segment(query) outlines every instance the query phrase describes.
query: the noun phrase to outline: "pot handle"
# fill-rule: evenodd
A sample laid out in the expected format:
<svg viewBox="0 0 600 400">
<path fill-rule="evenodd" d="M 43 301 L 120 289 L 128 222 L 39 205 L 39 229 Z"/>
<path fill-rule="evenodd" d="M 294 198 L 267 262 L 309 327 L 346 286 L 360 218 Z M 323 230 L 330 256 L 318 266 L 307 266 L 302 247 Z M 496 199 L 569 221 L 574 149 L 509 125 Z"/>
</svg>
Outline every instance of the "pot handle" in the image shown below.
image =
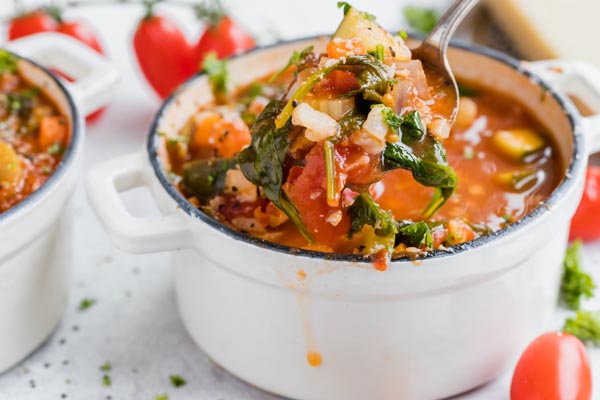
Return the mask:
<svg viewBox="0 0 600 400">
<path fill-rule="evenodd" d="M 73 94 L 84 115 L 88 115 L 108 104 L 114 87 L 118 80 L 118 72 L 108 59 L 75 39 L 60 33 L 46 32 L 21 38 L 6 44 L 7 49 L 49 68 L 56 68 L 75 80 L 71 83 L 63 81 Z"/>
<path fill-rule="evenodd" d="M 540 61 L 531 63 L 532 69 L 549 83 L 568 95 L 576 97 L 580 100 L 596 114 L 592 116 L 583 117 L 584 131 L 587 136 L 588 146 L 590 150 L 590 154 L 600 152 L 600 70 L 592 65 L 583 62 L 559 60 L 549 60 L 547 61 Z"/>
<path fill-rule="evenodd" d="M 86 190 L 89 202 L 108 235 L 115 245 L 121 249 L 133 253 L 147 253 L 174 250 L 190 246 L 192 234 L 185 226 L 181 216 L 175 213 L 168 215 L 156 217 L 136 217 L 127 211 L 119 196 L 121 192 L 138 187 L 151 187 L 144 169 L 142 154 L 134 153 L 109 160 L 93 167 L 86 178 Z"/>
</svg>

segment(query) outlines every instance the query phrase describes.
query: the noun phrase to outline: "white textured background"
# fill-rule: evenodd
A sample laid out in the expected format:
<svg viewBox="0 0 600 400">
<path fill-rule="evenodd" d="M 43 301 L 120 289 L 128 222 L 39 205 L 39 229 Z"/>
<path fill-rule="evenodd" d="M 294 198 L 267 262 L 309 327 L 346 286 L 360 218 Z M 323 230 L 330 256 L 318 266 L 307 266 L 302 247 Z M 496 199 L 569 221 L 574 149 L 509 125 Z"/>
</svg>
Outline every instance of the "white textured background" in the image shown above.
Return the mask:
<svg viewBox="0 0 600 400">
<path fill-rule="evenodd" d="M 58 329 L 42 347 L 18 366 L 0 376 L 0 400 L 51 400 L 64 398 L 82 400 L 153 400 L 157 394 L 167 393 L 170 400 L 240 400 L 244 399 L 261 400 L 277 398 L 242 383 L 211 363 L 194 344 L 185 331 L 178 316 L 174 299 L 168 257 L 164 254 L 136 256 L 123 253 L 114 248 L 101 230 L 79 188 L 74 197 L 76 239 L 73 243 L 75 258 L 70 304 Z M 120 72 L 121 80 L 113 102 L 103 118 L 88 129 L 85 170 L 100 161 L 138 150 L 142 147 L 152 117 L 160 102 L 145 84 L 137 69 L 131 46 L 131 37 L 137 20 L 142 14 L 141 5 L 116 6 L 86 6 L 66 12 L 67 17 L 85 18 L 93 23 L 102 35 L 105 46 Z M 266 0 L 240 1 L 229 0 L 224 3 L 264 43 L 281 38 L 289 38 L 331 31 L 340 16 L 333 0 L 270 1 Z M 381 23 L 388 28 L 399 28 L 405 25 L 400 12 L 404 4 L 432 5 L 442 8 L 449 0 L 425 1 L 356 0 L 354 5 L 367 9 L 378 16 Z M 487 386 L 458 398 L 473 400 L 499 400 L 508 398 L 511 370 L 504 376 Z M 201 27 L 187 10 L 162 5 L 158 7 L 179 20 L 190 38 L 197 36 Z M 153 213 L 151 201 L 140 191 L 126 195 L 127 204 L 136 206 L 135 214 Z M 595 273 L 600 282 L 600 243 L 586 247 L 585 265 Z M 112 365 L 112 386 L 104 387 L 99 366 L 108 360 Z M 86 312 L 78 312 L 77 307 L 83 297 L 95 298 L 98 302 Z M 595 382 L 600 382 L 600 351 L 592 350 Z M 169 374 L 179 374 L 187 380 L 187 385 L 181 388 L 171 387 Z M 12 1 L 0 0 L 0 16 L 12 13 Z M 565 313 L 559 310 L 550 328 L 558 328 L 562 323 Z"/>
</svg>

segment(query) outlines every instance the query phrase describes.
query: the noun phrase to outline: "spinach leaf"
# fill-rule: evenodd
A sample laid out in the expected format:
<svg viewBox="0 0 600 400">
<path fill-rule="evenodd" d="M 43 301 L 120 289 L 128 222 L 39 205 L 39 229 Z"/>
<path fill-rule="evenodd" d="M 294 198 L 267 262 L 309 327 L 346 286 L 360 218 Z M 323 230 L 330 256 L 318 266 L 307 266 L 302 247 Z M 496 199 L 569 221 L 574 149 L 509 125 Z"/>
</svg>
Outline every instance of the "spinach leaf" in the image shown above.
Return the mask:
<svg viewBox="0 0 600 400">
<path fill-rule="evenodd" d="M 348 97 L 361 94 L 365 100 L 377 102 L 381 102 L 382 96 L 386 93 L 389 82 L 387 74 L 387 67 L 381 61 L 370 55 L 354 55 L 337 59 L 333 59 L 324 66 L 312 74 L 300 85 L 296 91 L 289 99 L 276 119 L 275 124 L 277 128 L 283 127 L 291 117 L 295 104 L 303 99 L 315 86 L 319 82 L 334 71 L 338 69 L 353 72 L 356 76 L 359 84 L 359 88 L 345 93 L 342 97 Z"/>
<path fill-rule="evenodd" d="M 186 189 L 200 200 L 204 200 L 224 190 L 227 171 L 235 167 L 237 163 L 235 159 L 204 159 L 202 160 L 197 160 L 184 164 L 183 169 L 183 182 Z"/>
<path fill-rule="evenodd" d="M 270 78 L 268 82 L 272 83 L 278 79 L 291 65 L 295 66 L 294 76 L 297 76 L 298 72 L 307 56 L 313 51 L 314 47 L 312 45 L 307 47 L 299 52 L 298 51 L 294 51 L 287 64 L 279 71 Z"/>
<path fill-rule="evenodd" d="M 275 124 L 275 117 L 281 112 L 284 103 L 279 100 L 271 100 L 257 118 L 251 129 L 251 144 L 237 155 L 237 160 L 244 175 L 249 181 L 262 188 L 264 195 L 287 215 L 306 239 L 313 243 L 313 238 L 306 228 L 299 215 L 298 211 L 282 189 L 283 179 L 283 165 L 290 143 L 289 134 L 293 127 L 291 121 L 287 120 L 285 124 L 278 128 Z"/>
<path fill-rule="evenodd" d="M 361 232 L 365 225 L 370 225 L 375 229 L 375 233 L 379 236 L 386 237 L 395 236 L 397 232 L 397 228 L 396 223 L 391 213 L 383 210 L 371 197 L 369 193 L 365 191 L 359 194 L 355 199 L 353 204 L 349 206 L 347 211 L 351 221 L 351 228 L 349 234 L 350 239 L 355 234 Z"/>
<path fill-rule="evenodd" d="M 414 178 L 417 182 L 425 186 L 435 188 L 434 194 L 431 202 L 423 213 L 423 218 L 430 218 L 447 200 L 454 192 L 458 183 L 457 175 L 447 162 L 444 148 L 439 142 L 429 135 L 426 135 L 423 140 L 416 146 L 411 147 L 402 142 L 388 143 L 383 153 L 381 162 L 383 172 L 399 168 L 411 171 Z"/>
<path fill-rule="evenodd" d="M 414 223 L 408 222 L 403 226 L 400 227 L 396 236 L 396 243 L 403 243 L 409 246 L 417 247 L 424 246 L 431 248 L 433 245 L 433 237 L 430 228 L 427 223 L 423 221 L 421 221 Z"/>
<path fill-rule="evenodd" d="M 385 107 L 382 112 L 385 121 L 389 127 L 396 130 L 400 130 L 402 140 L 405 144 L 409 144 L 420 141 L 422 140 L 426 133 L 426 129 L 421 119 L 419 111 L 417 110 L 412 111 L 402 116 L 396 115 L 391 108 Z"/>
<path fill-rule="evenodd" d="M 340 126 L 340 133 L 336 139 L 338 141 L 348 136 L 355 131 L 361 128 L 363 123 L 367 118 L 354 109 L 349 112 L 338 122 Z"/>
</svg>

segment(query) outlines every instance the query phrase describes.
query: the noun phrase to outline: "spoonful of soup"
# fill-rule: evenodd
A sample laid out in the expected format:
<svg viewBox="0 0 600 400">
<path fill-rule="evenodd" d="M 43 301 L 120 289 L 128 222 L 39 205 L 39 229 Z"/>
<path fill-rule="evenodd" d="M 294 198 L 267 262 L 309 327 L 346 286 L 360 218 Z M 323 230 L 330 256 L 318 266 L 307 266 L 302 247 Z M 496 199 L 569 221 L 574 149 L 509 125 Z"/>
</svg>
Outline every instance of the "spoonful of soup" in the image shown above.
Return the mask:
<svg viewBox="0 0 600 400">
<path fill-rule="evenodd" d="M 429 127 L 433 132 L 437 131 L 437 136 L 444 138 L 448 136 L 449 131 L 455 120 L 458 108 L 459 91 L 458 86 L 449 64 L 447 56 L 447 50 L 450 39 L 458 26 L 479 0 L 456 0 L 441 17 L 431 31 L 418 48 L 412 50 L 412 58 L 420 60 L 425 71 L 432 72 L 436 77 L 446 88 L 438 93 L 446 98 L 436 102 L 436 112 L 444 116 L 433 120 Z"/>
</svg>

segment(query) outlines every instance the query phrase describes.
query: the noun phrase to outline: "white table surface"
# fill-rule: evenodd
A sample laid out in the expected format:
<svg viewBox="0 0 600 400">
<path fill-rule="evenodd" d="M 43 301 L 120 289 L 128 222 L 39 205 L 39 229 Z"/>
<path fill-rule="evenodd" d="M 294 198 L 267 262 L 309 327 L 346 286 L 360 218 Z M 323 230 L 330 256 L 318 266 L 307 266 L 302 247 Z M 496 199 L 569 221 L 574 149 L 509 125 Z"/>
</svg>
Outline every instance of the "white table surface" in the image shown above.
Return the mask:
<svg viewBox="0 0 600 400">
<path fill-rule="evenodd" d="M 240 400 L 245 399 L 262 400 L 279 398 L 247 385 L 211 363 L 192 341 L 179 319 L 175 302 L 167 254 L 131 255 L 117 250 L 108 240 L 90 209 L 80 186 L 75 194 L 74 203 L 75 212 L 74 271 L 69 305 L 60 325 L 47 342 L 19 365 L 0 376 L 0 399 L 20 400 L 75 399 L 153 400 L 157 394 L 167 393 L 170 400 Z M 109 109 L 100 121 L 88 127 L 84 173 L 93 165 L 104 160 L 141 149 L 152 118 L 160 103 L 145 83 L 137 69 L 131 46 L 131 36 L 143 8 L 136 5 L 88 6 L 69 11 L 67 17 L 83 17 L 92 21 L 102 34 L 108 53 L 121 73 L 121 81 Z M 236 16 L 242 16 L 245 24 L 266 43 L 279 38 L 291 38 L 329 31 L 340 16 L 333 0 L 273 1 L 266 0 L 252 1 L 231 0 L 225 2 Z M 371 2 L 358 0 L 353 3 L 378 15 L 383 25 L 392 28 L 400 28 L 402 1 Z M 511 370 L 497 380 L 479 389 L 455 398 L 469 400 L 508 400 Z M 166 11 L 178 18 L 188 35 L 197 35 L 201 25 L 192 19 L 192 13 L 180 8 L 161 5 L 158 9 Z M 135 206 L 134 213 L 145 214 L 157 212 L 143 190 L 125 194 L 127 204 Z M 600 242 L 585 247 L 585 266 L 600 280 Z M 103 387 L 100 367 L 107 360 L 112 364 L 111 387 Z M 591 349 L 594 381 L 600 383 L 600 350 Z M 548 330 L 560 328 L 567 312 L 558 309 Z M 170 374 L 179 374 L 187 380 L 186 386 L 175 388 L 169 382 Z M 84 296 L 98 301 L 84 313 L 76 309 Z M 0 16 L 10 12 L 9 0 L 0 0 Z M 448 0 L 418 2 L 423 5 L 443 6 Z M 321 5 L 318 13 L 310 12 L 314 5 Z M 311 16 L 309 24 L 300 15 Z M 600 306 L 600 301 L 588 307 Z"/>
</svg>

